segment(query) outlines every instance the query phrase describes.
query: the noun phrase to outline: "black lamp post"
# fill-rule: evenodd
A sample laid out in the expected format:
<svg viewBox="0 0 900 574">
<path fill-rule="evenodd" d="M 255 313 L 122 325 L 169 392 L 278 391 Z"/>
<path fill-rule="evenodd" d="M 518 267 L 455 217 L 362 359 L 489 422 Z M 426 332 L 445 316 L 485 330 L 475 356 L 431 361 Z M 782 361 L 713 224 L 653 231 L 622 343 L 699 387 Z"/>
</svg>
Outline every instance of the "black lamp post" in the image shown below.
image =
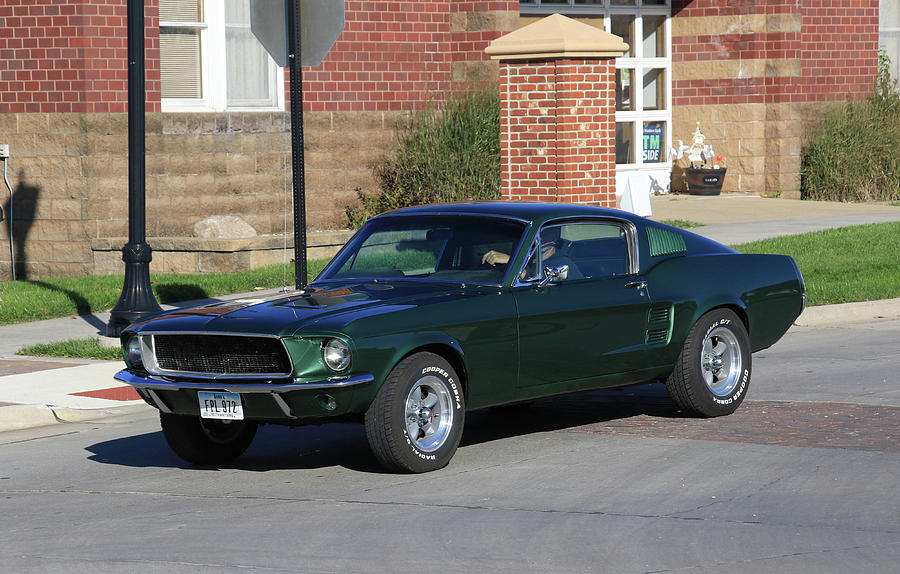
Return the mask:
<svg viewBox="0 0 900 574">
<path fill-rule="evenodd" d="M 128 194 L 129 208 L 129 233 L 128 242 L 123 248 L 122 258 L 125 263 L 125 280 L 122 293 L 117 305 L 113 308 L 107 328 L 107 336 L 116 337 L 130 324 L 142 317 L 162 311 L 155 298 L 150 284 L 149 265 L 152 258 L 151 247 L 145 242 L 145 119 L 144 0 L 128 0 L 127 9 L 128 98 L 129 182 Z"/>
</svg>

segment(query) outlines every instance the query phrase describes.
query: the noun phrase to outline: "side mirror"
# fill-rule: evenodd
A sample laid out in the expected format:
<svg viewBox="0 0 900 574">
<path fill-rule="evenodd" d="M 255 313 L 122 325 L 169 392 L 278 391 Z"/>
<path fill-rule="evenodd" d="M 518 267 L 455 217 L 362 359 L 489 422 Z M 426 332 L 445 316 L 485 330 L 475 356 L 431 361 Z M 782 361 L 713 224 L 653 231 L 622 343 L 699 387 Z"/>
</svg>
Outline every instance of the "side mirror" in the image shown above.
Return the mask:
<svg viewBox="0 0 900 574">
<path fill-rule="evenodd" d="M 563 281 L 567 279 L 569 268 L 568 264 L 556 267 L 546 267 L 544 270 L 545 276 L 537 286 L 536 289 L 539 290 L 545 288 L 552 280 L 559 280 Z"/>
</svg>

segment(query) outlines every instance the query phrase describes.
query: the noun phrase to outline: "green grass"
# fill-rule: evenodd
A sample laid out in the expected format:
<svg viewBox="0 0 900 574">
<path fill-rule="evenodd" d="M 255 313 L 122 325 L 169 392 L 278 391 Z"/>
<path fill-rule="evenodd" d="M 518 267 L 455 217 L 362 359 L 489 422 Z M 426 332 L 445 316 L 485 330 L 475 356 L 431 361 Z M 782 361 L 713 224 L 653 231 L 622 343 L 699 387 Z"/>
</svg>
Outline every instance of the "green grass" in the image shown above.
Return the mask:
<svg viewBox="0 0 900 574">
<path fill-rule="evenodd" d="M 29 281 L 12 281 L 0 282 L 0 325 L 108 311 L 118 302 L 124 281 L 124 275 L 69 277 Z M 173 303 L 282 286 L 285 272 L 280 264 L 243 272 L 199 274 L 151 274 L 151 282 L 155 296 L 160 303 Z M 308 274 L 310 279 L 324 267 L 326 260 L 313 260 L 308 262 Z M 287 285 L 293 285 L 294 270 L 291 264 L 286 271 Z"/>
<path fill-rule="evenodd" d="M 892 298 L 900 297 L 900 222 L 893 222 L 850 227 L 792 236 L 781 237 L 735 246 L 737 250 L 746 253 L 777 253 L 791 255 L 797 262 L 806 282 L 809 305 L 821 305 Z"/>
<path fill-rule="evenodd" d="M 117 347 L 108 347 L 102 346 L 95 337 L 94 339 L 75 339 L 62 342 L 35 345 L 22 348 L 16 353 L 21 355 L 38 356 L 65 357 L 123 361 L 121 348 Z"/>
<path fill-rule="evenodd" d="M 664 219 L 659 222 L 668 225 L 679 228 L 687 229 L 701 227 L 705 224 L 697 222 L 688 220 L 678 219 Z"/>
</svg>

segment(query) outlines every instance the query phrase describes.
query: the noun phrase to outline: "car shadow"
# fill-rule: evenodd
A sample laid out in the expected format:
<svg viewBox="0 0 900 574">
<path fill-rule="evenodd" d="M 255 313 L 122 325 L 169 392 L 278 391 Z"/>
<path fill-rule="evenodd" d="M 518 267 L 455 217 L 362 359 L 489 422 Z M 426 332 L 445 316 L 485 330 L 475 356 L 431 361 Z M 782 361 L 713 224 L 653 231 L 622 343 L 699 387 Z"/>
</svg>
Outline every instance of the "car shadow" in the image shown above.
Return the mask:
<svg viewBox="0 0 900 574">
<path fill-rule="evenodd" d="M 574 393 L 517 404 L 483 409 L 467 414 L 466 428 L 461 441 L 460 447 L 534 433 L 558 431 L 644 415 L 662 418 L 686 418 L 670 397 L 663 383 L 652 383 L 621 388 Z"/>
<path fill-rule="evenodd" d="M 362 424 L 346 423 L 328 423 L 292 428 L 276 425 L 262 425 L 250 447 L 241 457 L 226 465 L 204 466 L 185 463 L 171 451 L 160 431 L 116 439 L 88 446 L 89 460 L 104 464 L 134 467 L 173 467 L 205 470 L 236 469 L 259 472 L 272 470 L 313 469 L 337 466 L 360 472 L 378 474 L 386 473 L 370 451 Z M 467 414 L 466 426 L 460 448 L 531 434 L 564 430 L 642 415 L 664 418 L 685 418 L 668 396 L 664 385 L 656 383 L 619 389 L 585 392 L 537 400 L 526 403 L 478 410 Z"/>
</svg>

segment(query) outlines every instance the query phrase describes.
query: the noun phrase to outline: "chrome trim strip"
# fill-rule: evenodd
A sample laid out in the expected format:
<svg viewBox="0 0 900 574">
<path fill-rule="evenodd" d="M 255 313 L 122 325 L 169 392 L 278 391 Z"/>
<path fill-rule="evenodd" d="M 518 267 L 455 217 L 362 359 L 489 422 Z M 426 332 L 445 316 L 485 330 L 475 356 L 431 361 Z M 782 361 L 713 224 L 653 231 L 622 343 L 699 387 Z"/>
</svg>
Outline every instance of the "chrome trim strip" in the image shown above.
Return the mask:
<svg viewBox="0 0 900 574">
<path fill-rule="evenodd" d="M 283 393 L 301 390 L 337 389 L 374 382 L 374 375 L 367 373 L 335 381 L 296 382 L 280 384 L 250 383 L 232 383 L 221 381 L 195 382 L 166 381 L 149 377 L 142 377 L 126 370 L 122 370 L 114 376 L 115 379 L 137 388 L 163 390 L 193 389 L 198 390 L 221 390 L 226 392 L 249 393 Z"/>
<path fill-rule="evenodd" d="M 406 212 L 394 211 L 374 216 L 366 222 L 377 219 L 387 219 L 393 217 L 414 217 L 455 216 L 478 217 L 483 218 L 502 219 L 526 223 L 531 223 L 534 221 L 510 215 L 495 213 L 486 213 L 474 211 L 430 211 L 425 213 L 419 212 Z"/>
<path fill-rule="evenodd" d="M 140 339 L 142 354 L 141 359 L 146 370 L 152 374 L 163 376 L 185 376 L 207 378 L 214 380 L 225 379 L 266 379 L 290 377 L 294 370 L 293 359 L 284 344 L 284 339 L 276 335 L 234 332 L 186 331 L 141 331 L 136 334 Z M 152 338 L 158 335 L 179 335 L 230 336 L 278 339 L 288 360 L 290 371 L 282 373 L 252 373 L 232 374 L 210 373 L 195 371 L 179 371 L 163 369 L 158 365 L 155 352 L 155 340 Z"/>
</svg>

